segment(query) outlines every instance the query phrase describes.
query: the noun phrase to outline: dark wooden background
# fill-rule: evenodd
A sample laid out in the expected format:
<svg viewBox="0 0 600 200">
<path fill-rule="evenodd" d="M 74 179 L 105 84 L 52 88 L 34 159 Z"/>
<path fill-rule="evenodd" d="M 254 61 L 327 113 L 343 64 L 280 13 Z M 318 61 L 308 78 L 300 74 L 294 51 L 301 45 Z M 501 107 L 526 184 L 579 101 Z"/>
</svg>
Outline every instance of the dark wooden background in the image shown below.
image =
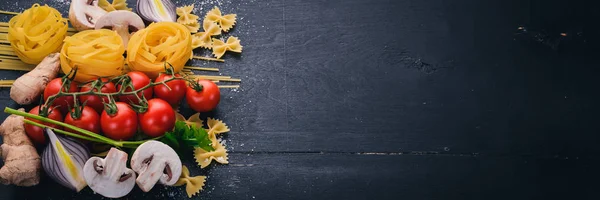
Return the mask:
<svg viewBox="0 0 600 200">
<path fill-rule="evenodd" d="M 213 165 L 205 170 L 192 167 L 192 175 L 208 175 L 206 190 L 199 195 L 199 199 L 598 199 L 599 158 L 598 87 L 598 6 L 590 1 L 529 0 L 264 0 L 196 0 L 197 14 L 203 15 L 215 4 L 225 13 L 237 13 L 240 20 L 231 34 L 241 39 L 245 51 L 239 56 L 227 54 L 225 63 L 194 61 L 195 66 L 219 67 L 222 74 L 242 78 L 241 90 L 223 90 L 218 111 L 210 114 L 225 121 L 232 129 L 226 138 L 231 165 Z M 79 193 L 72 192 L 44 177 L 43 184 L 30 188 L 0 186 L 0 199 L 43 199 L 100 198 L 88 188 Z M 185 199 L 184 189 L 158 186 L 148 194 L 136 188 L 127 199 Z M 31 5 L 34 1 L 3 0 L 0 10 L 19 11 Z M 17 107 L 8 97 L 9 89 L 2 89 L 1 106 Z M 61 0 L 44 2 L 56 7 L 65 15 L 69 5 Z M 0 77 L 14 79 L 22 73 L 2 71 Z M 193 166 L 192 158 L 184 158 L 184 163 Z M 191 4 L 190 0 L 180 0 L 177 5 Z"/>
</svg>

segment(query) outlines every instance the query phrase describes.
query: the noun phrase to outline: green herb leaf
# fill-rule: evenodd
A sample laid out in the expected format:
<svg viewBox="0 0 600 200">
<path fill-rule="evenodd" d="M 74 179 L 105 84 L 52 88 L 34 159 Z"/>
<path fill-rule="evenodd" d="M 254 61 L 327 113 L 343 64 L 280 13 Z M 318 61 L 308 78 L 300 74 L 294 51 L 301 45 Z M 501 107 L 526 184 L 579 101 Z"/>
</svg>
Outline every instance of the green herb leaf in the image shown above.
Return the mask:
<svg viewBox="0 0 600 200">
<path fill-rule="evenodd" d="M 207 151 L 212 151 L 216 150 L 212 147 L 212 142 L 208 136 L 207 132 L 204 128 L 200 127 L 199 128 L 194 126 L 190 127 L 185 122 L 181 121 L 177 121 L 175 124 L 174 131 L 168 132 L 161 138 L 161 142 L 165 143 L 175 149 L 186 148 L 198 147 L 203 149 Z"/>
</svg>

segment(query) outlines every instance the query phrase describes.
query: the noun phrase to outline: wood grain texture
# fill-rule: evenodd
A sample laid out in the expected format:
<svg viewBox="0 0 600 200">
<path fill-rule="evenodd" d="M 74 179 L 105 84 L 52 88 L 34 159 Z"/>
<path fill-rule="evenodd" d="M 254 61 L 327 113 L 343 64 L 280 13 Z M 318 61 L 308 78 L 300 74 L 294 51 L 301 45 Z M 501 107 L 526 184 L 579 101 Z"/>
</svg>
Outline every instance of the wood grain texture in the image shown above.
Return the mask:
<svg viewBox="0 0 600 200">
<path fill-rule="evenodd" d="M 227 54 L 224 63 L 193 61 L 194 66 L 219 68 L 220 72 L 208 75 L 225 75 L 243 79 L 239 90 L 222 90 L 222 100 L 217 111 L 202 115 L 223 119 L 233 130 L 225 137 L 230 153 L 231 165 L 213 165 L 207 170 L 191 167 L 192 175 L 208 174 L 207 189 L 199 199 L 527 199 L 557 198 L 564 199 L 597 199 L 598 194 L 591 183 L 598 178 L 600 129 L 595 122 L 599 111 L 597 56 L 598 52 L 597 26 L 598 6 L 584 1 L 494 0 L 489 1 L 463 0 L 451 1 L 393 0 L 255 0 L 251 1 L 233 0 L 179 0 L 178 5 L 197 4 L 199 16 L 216 5 L 225 13 L 237 13 L 240 21 L 228 35 L 239 37 L 245 50 L 241 55 Z M 45 178 L 40 186 L 28 189 L 0 185 L 0 199 L 36 199 L 41 197 L 55 199 L 100 198 L 87 189 L 78 194 L 68 191 Z M 127 198 L 180 199 L 185 197 L 183 188 L 158 188 L 147 194 L 137 189 Z M 33 0 L 0 2 L 0 10 L 18 11 L 32 4 Z M 0 105 L 18 107 L 9 98 L 7 89 L 0 89 Z M 65 13 L 69 6 L 58 1 L 46 2 Z M 0 78 L 14 79 L 23 73 L 2 71 Z M 185 106 L 179 109 L 188 117 L 193 112 Z M 198 50 L 196 55 L 206 55 L 211 52 Z M 189 156 L 183 162 L 192 166 Z M 7 116 L 1 112 L 0 120 Z"/>
</svg>

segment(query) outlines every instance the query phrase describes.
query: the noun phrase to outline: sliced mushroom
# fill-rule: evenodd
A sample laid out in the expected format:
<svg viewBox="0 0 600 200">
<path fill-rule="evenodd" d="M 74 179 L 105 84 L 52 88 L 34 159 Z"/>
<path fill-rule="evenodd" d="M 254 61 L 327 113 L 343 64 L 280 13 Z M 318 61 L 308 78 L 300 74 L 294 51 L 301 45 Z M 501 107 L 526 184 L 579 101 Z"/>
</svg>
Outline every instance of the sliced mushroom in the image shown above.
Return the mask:
<svg viewBox="0 0 600 200">
<path fill-rule="evenodd" d="M 127 44 L 132 33 L 133 33 L 141 29 L 145 28 L 145 25 L 141 17 L 134 13 L 130 11 L 122 10 L 110 12 L 99 19 L 98 20 L 95 25 L 95 29 L 110 29 L 116 31 L 122 38 L 125 48 L 127 48 Z"/>
<path fill-rule="evenodd" d="M 182 171 L 182 164 L 176 152 L 170 147 L 161 142 L 155 141 L 148 141 L 139 146 L 134 153 L 131 160 L 131 166 L 133 170 L 139 174 L 136 180 L 138 186 L 145 192 L 150 191 L 157 182 L 166 185 L 172 185 L 176 183 Z"/>
<path fill-rule="evenodd" d="M 87 160 L 84 166 L 83 171 L 85 180 L 90 188 L 95 192 L 109 198 L 118 198 L 127 195 L 133 188 L 135 184 L 136 175 L 134 171 L 126 167 L 128 156 L 128 154 L 112 147 L 104 159 L 97 157 L 93 157 Z"/>
<path fill-rule="evenodd" d="M 69 13 L 69 19 L 72 25 L 76 30 L 81 31 L 95 28 L 95 24 L 99 18 L 106 14 L 107 12 L 98 6 L 98 0 L 72 0 L 71 3 Z"/>
</svg>

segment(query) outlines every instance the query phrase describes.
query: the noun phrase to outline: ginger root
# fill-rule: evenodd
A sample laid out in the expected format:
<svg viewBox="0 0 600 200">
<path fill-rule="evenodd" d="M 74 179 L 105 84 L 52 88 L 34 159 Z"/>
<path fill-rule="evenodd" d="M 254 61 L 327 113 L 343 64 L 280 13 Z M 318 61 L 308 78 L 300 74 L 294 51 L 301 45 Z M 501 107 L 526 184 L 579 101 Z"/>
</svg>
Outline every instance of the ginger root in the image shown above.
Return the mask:
<svg viewBox="0 0 600 200">
<path fill-rule="evenodd" d="M 3 137 L 4 144 L 0 146 L 1 151 L 0 152 L 5 164 L 0 169 L 0 183 L 7 185 L 12 184 L 19 186 L 31 186 L 36 185 L 40 182 L 41 163 L 41 159 L 32 143 L 25 133 L 24 124 L 24 120 L 23 116 L 11 115 L 0 125 L 0 133 Z M 18 109 L 22 111 L 25 109 Z"/>
<path fill-rule="evenodd" d="M 37 97 L 43 92 L 48 82 L 57 77 L 60 67 L 60 53 L 52 53 L 46 57 L 31 71 L 16 79 L 11 88 L 10 97 L 16 102 L 21 105 L 25 105 L 30 104 L 37 101 Z"/>
</svg>

